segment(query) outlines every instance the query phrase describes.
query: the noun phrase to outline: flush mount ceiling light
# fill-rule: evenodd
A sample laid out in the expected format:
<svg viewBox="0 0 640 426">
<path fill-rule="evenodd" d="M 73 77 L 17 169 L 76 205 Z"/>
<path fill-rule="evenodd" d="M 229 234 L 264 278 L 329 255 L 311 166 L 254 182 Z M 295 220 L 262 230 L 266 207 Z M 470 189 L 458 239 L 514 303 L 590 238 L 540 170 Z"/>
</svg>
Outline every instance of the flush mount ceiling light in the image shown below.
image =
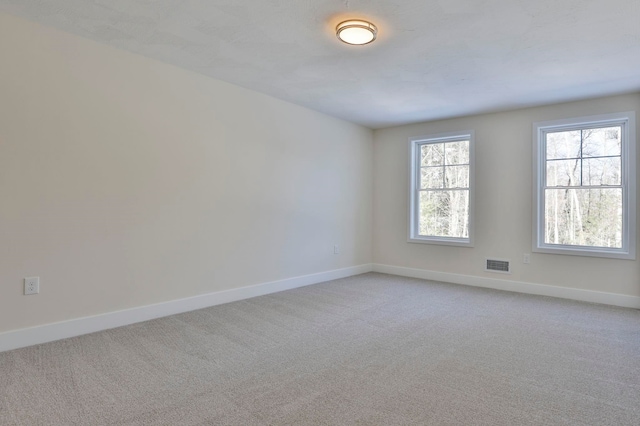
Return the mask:
<svg viewBox="0 0 640 426">
<path fill-rule="evenodd" d="M 339 39 L 345 43 L 353 45 L 364 45 L 373 42 L 376 38 L 377 34 L 377 30 L 376 26 L 369 22 L 361 20 L 346 20 L 337 25 L 336 30 L 336 34 Z"/>
</svg>

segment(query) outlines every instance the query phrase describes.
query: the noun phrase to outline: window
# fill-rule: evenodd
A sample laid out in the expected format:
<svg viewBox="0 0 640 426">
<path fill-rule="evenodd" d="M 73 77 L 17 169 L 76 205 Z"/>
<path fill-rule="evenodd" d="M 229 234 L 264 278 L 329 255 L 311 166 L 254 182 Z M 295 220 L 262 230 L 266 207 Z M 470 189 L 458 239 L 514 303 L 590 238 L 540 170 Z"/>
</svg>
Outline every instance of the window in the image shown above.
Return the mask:
<svg viewBox="0 0 640 426">
<path fill-rule="evenodd" d="M 535 200 L 534 251 L 548 253 L 635 259 L 635 183 L 635 112 L 539 123 L 534 123 L 535 159 L 534 170 Z"/>
<path fill-rule="evenodd" d="M 432 243 L 438 244 L 471 246 L 473 242 L 474 160 L 474 132 L 460 132 L 462 133 L 442 134 L 410 139 L 410 187 L 409 242 Z"/>
</svg>

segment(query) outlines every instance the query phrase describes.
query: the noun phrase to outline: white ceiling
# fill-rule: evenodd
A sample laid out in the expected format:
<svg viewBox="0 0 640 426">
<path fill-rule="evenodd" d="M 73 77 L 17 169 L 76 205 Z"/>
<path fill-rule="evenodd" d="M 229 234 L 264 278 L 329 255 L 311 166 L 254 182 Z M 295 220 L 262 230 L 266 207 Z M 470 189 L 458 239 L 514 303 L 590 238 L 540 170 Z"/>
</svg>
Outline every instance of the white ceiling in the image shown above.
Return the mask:
<svg viewBox="0 0 640 426">
<path fill-rule="evenodd" d="M 640 0 L 167 0 L 0 0 L 0 11 L 6 12 L 264 93 L 372 128 L 548 103 L 640 90 Z M 371 19 L 379 28 L 378 40 L 371 45 L 354 47 L 340 43 L 335 37 L 334 26 L 343 19 L 362 17 Z"/>
</svg>

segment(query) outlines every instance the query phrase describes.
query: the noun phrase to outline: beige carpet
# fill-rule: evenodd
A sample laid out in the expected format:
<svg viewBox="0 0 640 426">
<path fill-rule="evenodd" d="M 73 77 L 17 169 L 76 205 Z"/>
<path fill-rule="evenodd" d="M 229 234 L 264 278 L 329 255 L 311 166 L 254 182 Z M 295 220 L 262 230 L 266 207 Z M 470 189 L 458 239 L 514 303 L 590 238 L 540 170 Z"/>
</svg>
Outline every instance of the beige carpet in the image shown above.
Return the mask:
<svg viewBox="0 0 640 426">
<path fill-rule="evenodd" d="M 410 279 L 371 273 L 89 335 L 0 354 L 0 425 L 293 425 L 310 424 L 445 425 L 640 425 L 640 311 Z"/>
</svg>

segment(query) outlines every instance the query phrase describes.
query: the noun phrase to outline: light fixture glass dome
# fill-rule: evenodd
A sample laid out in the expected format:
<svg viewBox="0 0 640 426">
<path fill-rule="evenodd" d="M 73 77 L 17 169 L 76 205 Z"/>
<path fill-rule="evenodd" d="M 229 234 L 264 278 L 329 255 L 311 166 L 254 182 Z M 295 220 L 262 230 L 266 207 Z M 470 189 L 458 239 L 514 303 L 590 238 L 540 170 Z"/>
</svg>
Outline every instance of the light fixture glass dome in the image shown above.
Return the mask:
<svg viewBox="0 0 640 426">
<path fill-rule="evenodd" d="M 347 44 L 358 45 L 364 45 L 373 42 L 376 38 L 377 34 L 377 30 L 376 26 L 369 22 L 361 20 L 347 20 L 349 21 L 344 21 L 337 25 L 336 30 L 336 34 L 339 39 Z"/>
</svg>

